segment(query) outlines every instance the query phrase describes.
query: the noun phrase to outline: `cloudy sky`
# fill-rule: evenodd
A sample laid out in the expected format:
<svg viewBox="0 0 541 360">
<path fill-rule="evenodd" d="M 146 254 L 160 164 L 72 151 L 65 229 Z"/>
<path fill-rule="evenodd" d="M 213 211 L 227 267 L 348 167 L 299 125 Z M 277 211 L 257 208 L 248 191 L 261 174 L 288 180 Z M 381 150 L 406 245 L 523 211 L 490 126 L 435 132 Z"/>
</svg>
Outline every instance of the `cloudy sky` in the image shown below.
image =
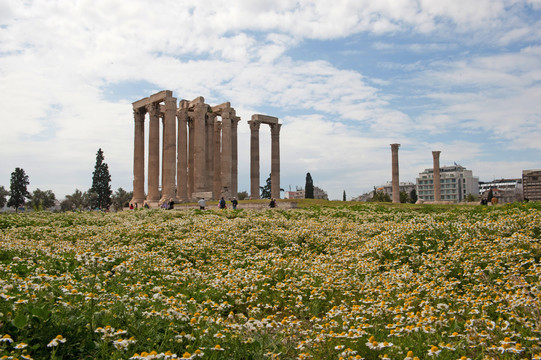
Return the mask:
<svg viewBox="0 0 541 360">
<path fill-rule="evenodd" d="M 89 189 L 97 150 L 102 148 L 112 176 L 112 187 L 132 190 L 133 170 L 133 116 L 131 103 L 166 88 L 180 100 L 203 96 L 210 105 L 230 101 L 242 120 L 239 126 L 239 190 L 249 190 L 249 119 L 255 112 L 281 118 L 281 185 L 286 190 L 304 185 L 306 173 L 310 172 L 316 185 L 328 191 L 330 198 L 341 199 L 344 189 L 350 199 L 392 179 L 390 143 L 400 143 L 400 181 L 414 181 L 418 173 L 432 166 L 431 150 L 441 150 L 441 165 L 462 164 L 482 180 L 521 177 L 522 169 L 541 169 L 541 0 L 299 0 L 216 0 L 194 1 L 170 0 L 0 0 L 0 184 L 9 189 L 10 175 L 16 166 L 23 168 L 30 178 L 29 190 L 53 190 L 59 200 L 76 189 Z M 270 174 L 270 130 L 261 127 L 261 182 Z"/>
</svg>

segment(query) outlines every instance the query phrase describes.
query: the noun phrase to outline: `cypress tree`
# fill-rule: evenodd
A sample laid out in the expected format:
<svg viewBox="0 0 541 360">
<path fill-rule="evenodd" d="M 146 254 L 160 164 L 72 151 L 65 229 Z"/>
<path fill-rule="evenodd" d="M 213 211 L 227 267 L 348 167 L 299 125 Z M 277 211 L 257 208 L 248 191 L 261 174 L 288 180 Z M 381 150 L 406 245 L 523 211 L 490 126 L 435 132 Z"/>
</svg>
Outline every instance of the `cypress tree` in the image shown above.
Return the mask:
<svg viewBox="0 0 541 360">
<path fill-rule="evenodd" d="M 309 172 L 306 176 L 305 191 L 305 198 L 308 199 L 313 199 L 314 197 L 314 187 L 312 178 Z"/>
<path fill-rule="evenodd" d="M 110 184 L 111 178 L 108 168 L 107 164 L 103 162 L 104 159 L 103 152 L 100 147 L 97 153 L 96 158 L 96 162 L 95 169 L 93 173 L 92 186 L 88 193 L 92 194 L 91 199 L 91 204 L 93 208 L 107 209 L 111 204 L 111 196 L 112 192 Z"/>
<path fill-rule="evenodd" d="M 29 185 L 29 179 L 25 172 L 22 168 L 17 167 L 11 175 L 10 188 L 10 198 L 8 201 L 7 205 L 15 208 L 16 212 L 19 207 L 24 205 L 26 198 L 28 198 L 30 194 L 27 190 L 27 185 Z"/>
</svg>

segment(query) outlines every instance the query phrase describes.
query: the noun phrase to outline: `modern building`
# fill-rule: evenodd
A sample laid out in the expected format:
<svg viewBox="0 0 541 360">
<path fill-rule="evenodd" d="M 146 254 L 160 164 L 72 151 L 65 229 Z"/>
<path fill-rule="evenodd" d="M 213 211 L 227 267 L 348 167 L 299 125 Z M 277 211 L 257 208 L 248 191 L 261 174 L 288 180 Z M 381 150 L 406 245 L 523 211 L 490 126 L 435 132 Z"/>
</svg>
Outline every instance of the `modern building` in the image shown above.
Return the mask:
<svg viewBox="0 0 541 360">
<path fill-rule="evenodd" d="M 305 197 L 305 190 L 301 188 L 297 188 L 296 191 L 289 191 L 285 192 L 284 197 L 286 199 L 304 199 Z M 314 186 L 314 199 L 321 199 L 328 200 L 328 196 L 326 192 L 322 189 L 316 186 Z"/>
<path fill-rule="evenodd" d="M 284 195 L 284 198 L 287 199 L 304 199 L 305 197 L 305 193 L 304 189 L 300 189 L 298 187 L 296 191 L 286 191 Z"/>
<path fill-rule="evenodd" d="M 523 170 L 522 175 L 523 194 L 524 200 L 533 201 L 541 201 L 541 169 L 537 169 L 533 170 Z"/>
<path fill-rule="evenodd" d="M 474 177 L 472 171 L 460 165 L 446 166 L 440 168 L 440 179 L 441 201 L 456 202 L 460 202 L 464 200 L 468 194 L 479 195 L 479 181 L 478 177 Z M 424 201 L 434 201 L 434 183 L 433 178 L 434 172 L 433 168 L 429 168 L 420 173 L 416 181 L 417 191 L 418 198 Z"/>
<path fill-rule="evenodd" d="M 513 190 L 520 190 L 522 193 L 522 179 L 500 179 L 487 182 L 479 181 L 479 195 L 483 194 L 486 190 L 495 189 L 504 191 Z"/>
<path fill-rule="evenodd" d="M 481 199 L 488 199 L 488 194 L 492 189 L 493 197 L 498 198 L 498 203 L 501 204 L 510 203 L 518 201 L 522 201 L 523 197 L 523 192 L 522 179 L 500 179 L 487 182 L 479 181 L 479 194 Z"/>
</svg>

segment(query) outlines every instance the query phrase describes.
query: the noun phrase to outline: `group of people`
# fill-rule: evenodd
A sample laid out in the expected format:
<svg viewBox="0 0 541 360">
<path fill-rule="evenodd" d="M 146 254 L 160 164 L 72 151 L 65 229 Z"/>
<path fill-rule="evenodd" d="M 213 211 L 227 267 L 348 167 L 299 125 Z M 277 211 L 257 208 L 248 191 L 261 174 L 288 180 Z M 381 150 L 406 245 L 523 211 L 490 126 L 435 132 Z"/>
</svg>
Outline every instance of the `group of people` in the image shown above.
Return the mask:
<svg viewBox="0 0 541 360">
<path fill-rule="evenodd" d="M 160 208 L 170 210 L 174 209 L 174 200 L 170 198 L 170 202 L 164 201 L 160 204 Z M 218 203 L 218 207 L 221 209 L 227 209 L 226 200 L 222 196 Z M 204 198 L 201 198 L 198 203 L 200 210 L 205 210 L 206 202 Z M 231 201 L 232 210 L 236 210 L 238 205 L 238 200 L 234 197 Z M 269 208 L 275 208 L 277 205 L 276 201 L 273 197 L 269 204 Z M 137 203 L 130 203 L 129 209 L 132 210 L 137 209 Z M 143 207 L 147 209 L 150 207 L 145 200 Z"/>
<path fill-rule="evenodd" d="M 221 197 L 221 198 L 218 203 L 218 207 L 221 209 L 226 209 L 227 207 L 224 197 Z M 205 199 L 203 198 L 201 198 L 198 202 L 198 204 L 200 208 L 200 210 L 204 210 L 206 205 Z M 231 201 L 232 207 L 235 211 L 237 209 L 238 203 L 237 199 L 235 198 L 234 197 Z"/>
</svg>

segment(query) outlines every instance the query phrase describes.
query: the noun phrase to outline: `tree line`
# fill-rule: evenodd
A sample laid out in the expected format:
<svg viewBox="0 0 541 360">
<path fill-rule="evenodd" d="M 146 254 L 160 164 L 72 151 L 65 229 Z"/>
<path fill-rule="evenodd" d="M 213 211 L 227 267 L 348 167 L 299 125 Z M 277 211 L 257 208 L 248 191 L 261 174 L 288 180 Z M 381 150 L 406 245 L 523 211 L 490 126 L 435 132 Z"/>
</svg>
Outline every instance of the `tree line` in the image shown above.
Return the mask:
<svg viewBox="0 0 541 360">
<path fill-rule="evenodd" d="M 115 210 L 119 210 L 126 206 L 132 197 L 132 192 L 128 192 L 120 188 L 113 194 L 110 184 L 111 178 L 109 171 L 108 166 L 104 161 L 104 155 L 101 147 L 96 154 L 96 162 L 92 178 L 92 185 L 90 189 L 84 192 L 76 189 L 74 193 L 66 196 L 65 200 L 60 203 L 60 209 L 64 211 L 90 209 L 108 210 L 112 206 Z M 11 174 L 10 185 L 9 191 L 4 188 L 4 186 L 0 186 L 0 209 L 6 205 L 13 208 L 17 211 L 24 208 L 28 209 L 41 210 L 52 208 L 56 205 L 56 197 L 52 190 L 48 190 L 44 191 L 38 188 L 31 193 L 27 190 L 29 183 L 29 177 L 22 168 L 17 167 Z"/>
</svg>

